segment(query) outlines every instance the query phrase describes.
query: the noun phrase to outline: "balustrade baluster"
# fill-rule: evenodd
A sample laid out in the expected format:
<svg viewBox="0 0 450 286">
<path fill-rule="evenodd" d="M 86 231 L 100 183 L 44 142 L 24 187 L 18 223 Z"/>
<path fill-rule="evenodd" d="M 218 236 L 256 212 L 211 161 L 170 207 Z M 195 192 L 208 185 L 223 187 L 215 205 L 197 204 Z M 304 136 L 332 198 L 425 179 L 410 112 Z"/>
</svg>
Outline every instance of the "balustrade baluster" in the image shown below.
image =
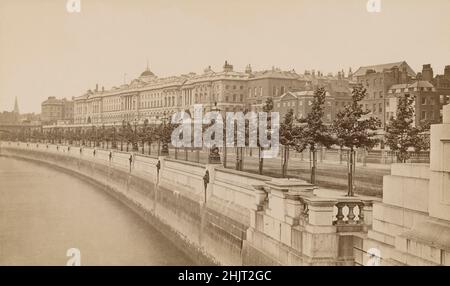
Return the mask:
<svg viewBox="0 0 450 286">
<path fill-rule="evenodd" d="M 337 204 L 336 205 L 337 209 L 337 213 L 336 217 L 337 221 L 336 222 L 337 224 L 341 224 L 344 223 L 343 218 L 344 218 L 343 211 L 344 204 L 340 203 L 339 203 Z"/>
<path fill-rule="evenodd" d="M 364 222 L 364 204 L 362 203 L 360 204 L 358 204 L 359 212 L 358 219 L 359 217 L 358 223 L 363 224 Z"/>
<path fill-rule="evenodd" d="M 354 210 L 355 204 L 351 203 L 348 203 L 347 206 L 349 210 L 347 217 L 348 219 L 347 223 L 351 224 L 355 223 L 355 217 L 356 217 L 354 213 Z"/>
</svg>

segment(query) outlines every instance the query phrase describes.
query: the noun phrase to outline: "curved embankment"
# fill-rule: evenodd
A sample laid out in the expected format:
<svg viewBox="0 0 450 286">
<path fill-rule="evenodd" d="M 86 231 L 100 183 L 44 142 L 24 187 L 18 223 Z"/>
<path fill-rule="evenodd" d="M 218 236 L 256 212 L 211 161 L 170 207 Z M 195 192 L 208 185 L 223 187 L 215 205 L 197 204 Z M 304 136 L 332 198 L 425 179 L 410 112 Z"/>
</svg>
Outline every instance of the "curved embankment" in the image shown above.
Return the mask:
<svg viewBox="0 0 450 286">
<path fill-rule="evenodd" d="M 244 264 L 242 260 L 247 230 L 250 224 L 250 207 L 256 204 L 255 186 L 262 186 L 269 178 L 225 169 L 212 165 L 207 166 L 191 163 L 122 152 L 75 147 L 59 146 L 48 144 L 1 142 L 0 155 L 9 156 L 35 161 L 53 166 L 89 181 L 112 195 L 129 207 L 161 232 L 172 242 L 199 264 L 239 265 Z"/>
</svg>

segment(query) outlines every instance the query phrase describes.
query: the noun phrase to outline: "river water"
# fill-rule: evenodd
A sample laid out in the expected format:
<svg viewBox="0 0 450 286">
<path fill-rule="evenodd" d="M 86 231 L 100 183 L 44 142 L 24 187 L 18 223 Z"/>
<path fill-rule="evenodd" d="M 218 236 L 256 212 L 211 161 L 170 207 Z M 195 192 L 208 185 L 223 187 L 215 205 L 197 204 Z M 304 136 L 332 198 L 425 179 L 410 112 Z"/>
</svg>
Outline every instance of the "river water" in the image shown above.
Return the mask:
<svg viewBox="0 0 450 286">
<path fill-rule="evenodd" d="M 67 249 L 75 248 L 80 251 L 80 265 L 193 265 L 192 261 L 157 231 L 125 206 L 101 190 L 84 181 L 46 166 L 31 162 L 0 156 L 0 265 L 65 265 L 71 257 L 67 256 Z"/>
</svg>

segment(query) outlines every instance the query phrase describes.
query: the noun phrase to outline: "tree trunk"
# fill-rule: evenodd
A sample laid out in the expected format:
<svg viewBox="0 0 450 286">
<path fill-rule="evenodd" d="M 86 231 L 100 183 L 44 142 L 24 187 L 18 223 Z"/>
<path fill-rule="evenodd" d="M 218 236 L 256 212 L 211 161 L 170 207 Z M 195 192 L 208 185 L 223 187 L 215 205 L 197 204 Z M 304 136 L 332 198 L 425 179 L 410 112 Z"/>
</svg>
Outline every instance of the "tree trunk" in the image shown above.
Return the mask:
<svg viewBox="0 0 450 286">
<path fill-rule="evenodd" d="M 225 169 L 227 165 L 226 166 L 227 162 L 227 148 L 225 144 L 224 143 L 223 152 L 223 165 Z"/>
<path fill-rule="evenodd" d="M 243 169 L 243 147 L 236 147 L 236 170 L 242 171 Z"/>
<path fill-rule="evenodd" d="M 317 157 L 317 151 L 314 149 L 310 151 L 312 155 L 312 159 L 311 176 L 311 184 L 315 185 L 316 183 L 316 175 Z"/>
<path fill-rule="evenodd" d="M 287 146 L 283 146 L 282 166 L 282 176 L 284 179 L 287 175 L 288 164 L 289 154 L 289 147 Z"/>
<path fill-rule="evenodd" d="M 354 161 L 354 152 L 353 147 L 350 151 L 349 149 L 348 160 L 348 192 L 347 196 L 354 196 L 353 187 L 353 179 Z"/>
<path fill-rule="evenodd" d="M 263 164 L 262 151 L 262 147 L 259 147 L 258 151 L 259 150 L 258 158 L 259 156 L 259 174 L 262 175 L 263 171 Z"/>
</svg>

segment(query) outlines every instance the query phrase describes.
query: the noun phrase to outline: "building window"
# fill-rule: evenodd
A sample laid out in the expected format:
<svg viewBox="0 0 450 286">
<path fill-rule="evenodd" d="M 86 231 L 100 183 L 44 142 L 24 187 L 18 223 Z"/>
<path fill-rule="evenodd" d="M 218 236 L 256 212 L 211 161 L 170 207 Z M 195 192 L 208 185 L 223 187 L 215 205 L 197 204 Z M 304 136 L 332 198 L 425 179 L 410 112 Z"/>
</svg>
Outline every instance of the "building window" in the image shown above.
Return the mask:
<svg viewBox="0 0 450 286">
<path fill-rule="evenodd" d="M 426 119 L 426 113 L 427 112 L 423 111 L 421 113 L 421 119 Z"/>
<path fill-rule="evenodd" d="M 423 95 L 421 98 L 421 103 L 422 105 L 426 105 L 426 99 Z"/>
</svg>

